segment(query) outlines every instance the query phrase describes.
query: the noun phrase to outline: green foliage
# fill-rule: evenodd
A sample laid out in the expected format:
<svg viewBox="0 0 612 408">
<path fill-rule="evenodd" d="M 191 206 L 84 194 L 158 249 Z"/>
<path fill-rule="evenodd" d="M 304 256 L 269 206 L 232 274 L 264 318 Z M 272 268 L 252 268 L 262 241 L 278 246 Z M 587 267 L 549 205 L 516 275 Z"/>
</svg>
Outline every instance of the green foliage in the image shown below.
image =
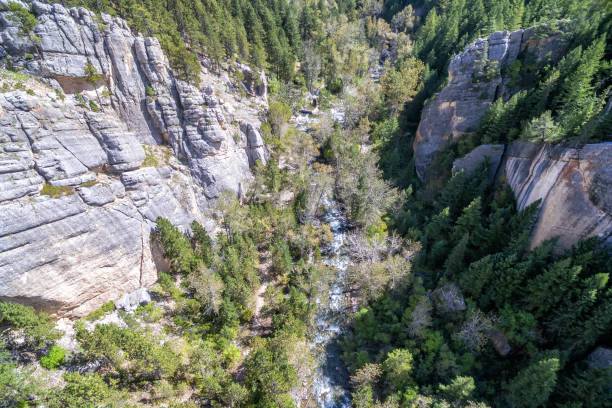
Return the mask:
<svg viewBox="0 0 612 408">
<path fill-rule="evenodd" d="M 557 372 L 560 367 L 558 353 L 551 352 L 546 354 L 534 357 L 527 367 L 520 371 L 509 383 L 506 398 L 509 404 L 513 407 L 535 408 L 544 404 L 553 390 L 557 379 Z"/>
<path fill-rule="evenodd" d="M 146 85 L 145 89 L 146 95 L 150 98 L 151 98 L 155 97 L 155 93 L 153 89 L 150 85 Z"/>
<path fill-rule="evenodd" d="M 63 377 L 66 384 L 63 388 L 54 388 L 49 391 L 45 399 L 45 406 L 52 408 L 97 408 L 101 406 L 116 406 L 125 396 L 118 392 L 108 385 L 100 375 L 94 373 L 90 374 L 66 373 Z"/>
<path fill-rule="evenodd" d="M 126 383 L 134 383 L 153 376 L 160 375 L 165 378 L 171 377 L 179 374 L 180 361 L 168 343 L 161 344 L 147 333 L 141 330 L 129 328 L 122 329 L 114 325 L 98 324 L 91 332 L 83 327 L 77 327 L 76 337 L 85 354 L 88 359 L 103 359 L 109 369 L 117 373 L 121 380 Z"/>
<path fill-rule="evenodd" d="M 199 84 L 200 65 L 197 56 L 206 53 L 218 69 L 225 57 L 232 59 L 238 59 L 262 68 L 269 68 L 282 79 L 289 80 L 293 77 L 295 60 L 300 49 L 300 37 L 297 27 L 298 12 L 292 2 L 267 0 L 253 2 L 246 0 L 236 0 L 229 2 L 219 2 L 207 0 L 198 0 L 194 2 L 178 1 L 169 6 L 159 0 L 143 3 L 125 0 L 111 2 L 107 0 L 70 0 L 66 3 L 70 6 L 84 6 L 96 12 L 103 12 L 125 18 L 133 31 L 157 37 L 171 64 L 181 78 Z"/>
<path fill-rule="evenodd" d="M 143 149 L 145 153 L 145 159 L 142 164 L 142 167 L 158 167 L 160 166 L 160 162 L 158 158 L 156 156 L 151 147 L 146 145 L 143 145 Z"/>
<path fill-rule="evenodd" d="M 89 62 L 86 62 L 85 66 L 84 71 L 87 81 L 94 85 L 101 81 L 103 79 L 103 75 L 99 73 L 98 72 L 96 68 Z"/>
<path fill-rule="evenodd" d="M 434 397 L 456 406 L 464 406 L 472 398 L 484 400 L 495 406 L 536 407 L 571 401 L 590 401 L 585 391 L 578 397 L 571 397 L 557 386 L 585 374 L 585 369 L 574 364 L 609 333 L 612 307 L 608 278 L 610 273 L 609 256 L 593 238 L 564 253 L 554 253 L 555 239 L 529 251 L 527 246 L 539 202 L 517 212 L 512 191 L 506 186 L 498 186 L 493 192 L 486 182 L 486 167 L 467 176 L 459 172 L 437 193 L 425 195 L 420 192 L 406 204 L 410 218 L 403 221 L 411 235 L 422 242 L 423 249 L 416 259 L 414 267 L 424 279 L 422 284 L 415 280 L 402 291 L 385 293 L 354 317 L 352 328 L 343 338 L 344 360 L 355 369 L 367 363 L 385 363 L 385 357 L 400 351 L 412 355 L 410 377 L 413 382 L 395 383 L 401 376 L 397 374 L 378 381 L 372 386 L 357 388 L 352 395 L 368 406 L 377 399 L 390 401 L 397 390 L 407 400 L 414 397 L 416 391 L 433 383 L 441 383 Z M 496 354 L 507 346 L 514 355 L 534 355 L 531 361 L 521 358 L 505 360 Z M 562 360 L 557 353 L 546 352 L 552 348 L 565 350 Z M 428 293 L 435 310 L 428 305 L 423 293 Z M 562 363 L 570 367 L 571 376 L 561 367 Z M 598 383 L 593 383 L 593 392 L 601 392 Z"/>
<path fill-rule="evenodd" d="M 51 348 L 46 356 L 41 357 L 40 362 L 42 366 L 47 369 L 54 369 L 63 363 L 66 355 L 66 350 L 59 346 L 55 346 L 51 347 Z"/>
<path fill-rule="evenodd" d="M 407 350 L 403 349 L 395 349 L 389 353 L 383 364 L 383 368 L 385 373 L 387 385 L 394 391 L 401 390 L 412 384 L 411 372 L 412 370 L 412 362 L 413 358 L 411 353 Z"/>
<path fill-rule="evenodd" d="M 109 301 L 101 306 L 101 307 L 89 313 L 86 319 L 90 321 L 95 321 L 99 319 L 107 313 L 111 312 L 115 310 L 115 305 L 113 301 Z"/>
<path fill-rule="evenodd" d="M 393 112 L 399 112 L 407 102 L 411 101 L 416 94 L 420 85 L 422 84 L 421 79 L 425 67 L 421 61 L 415 58 L 401 61 L 398 68 L 389 68 L 381 80 L 382 89 L 385 95 L 388 104 Z"/>
<path fill-rule="evenodd" d="M 31 307 L 9 302 L 0 302 L 0 326 L 7 327 L 18 330 L 22 329 L 27 346 L 36 348 L 43 347 L 52 343 L 61 337 L 60 333 L 54 329 L 54 324 L 46 314 L 42 312 L 38 313 Z"/>
<path fill-rule="evenodd" d="M 0 342 L 0 404 L 4 407 L 27 407 L 27 399 L 36 392 L 38 387 L 33 380 L 32 373 L 32 369 L 28 367 L 19 367 L 17 363 L 10 361 L 8 357 L 8 353 L 4 350 L 4 343 Z"/>
<path fill-rule="evenodd" d="M 447 399 L 456 403 L 460 403 L 466 400 L 472 393 L 475 389 L 474 379 L 470 377 L 464 377 L 458 376 L 453 379 L 448 385 L 440 385 L 439 389 L 442 395 Z"/>
<path fill-rule="evenodd" d="M 158 217 L 157 222 L 157 228 L 156 232 L 163 247 L 165 256 L 171 260 L 171 271 L 176 272 L 190 272 L 196 263 L 190 241 L 177 227 L 173 225 L 166 219 L 162 217 Z"/>
<path fill-rule="evenodd" d="M 5 9 L 11 13 L 9 18 L 14 21 L 18 22 L 20 26 L 20 34 L 29 34 L 38 22 L 34 14 L 31 13 L 31 11 L 23 7 L 20 3 L 14 2 L 9 2 Z"/>
<path fill-rule="evenodd" d="M 247 358 L 246 362 L 245 385 L 255 392 L 255 401 L 262 406 L 287 406 L 288 393 L 295 384 L 296 378 L 295 368 L 288 362 L 286 352 L 281 348 L 277 342 L 268 340 L 258 343 Z"/>
</svg>

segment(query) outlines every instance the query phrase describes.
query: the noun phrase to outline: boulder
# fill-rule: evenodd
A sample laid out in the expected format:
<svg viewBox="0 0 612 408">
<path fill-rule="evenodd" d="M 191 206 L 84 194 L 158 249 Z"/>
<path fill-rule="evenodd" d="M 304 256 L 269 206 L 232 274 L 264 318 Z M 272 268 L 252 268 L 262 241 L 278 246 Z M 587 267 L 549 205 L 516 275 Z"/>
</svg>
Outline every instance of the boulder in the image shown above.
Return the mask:
<svg viewBox="0 0 612 408">
<path fill-rule="evenodd" d="M 124 295 L 119 299 L 114 302 L 116 308 L 123 310 L 127 312 L 131 312 L 135 311 L 138 307 L 146 304 L 151 302 L 151 297 L 148 290 L 145 288 L 140 288 L 132 292 Z"/>
<path fill-rule="evenodd" d="M 495 176 L 499 167 L 504 151 L 504 145 L 495 144 L 493 145 L 481 145 L 477 147 L 469 153 L 461 158 L 455 160 L 453 163 L 452 173 L 454 174 L 460 171 L 466 172 L 466 174 L 470 174 L 476 170 L 483 162 L 488 161 L 488 178 L 491 185 L 495 180 Z"/>
</svg>

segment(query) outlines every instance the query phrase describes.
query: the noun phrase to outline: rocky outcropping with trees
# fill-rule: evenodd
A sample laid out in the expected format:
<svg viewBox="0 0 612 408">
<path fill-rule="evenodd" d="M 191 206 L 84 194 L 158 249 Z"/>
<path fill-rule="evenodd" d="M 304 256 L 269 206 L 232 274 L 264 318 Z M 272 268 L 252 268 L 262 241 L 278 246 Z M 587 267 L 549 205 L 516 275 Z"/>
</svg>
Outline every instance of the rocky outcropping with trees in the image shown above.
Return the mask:
<svg viewBox="0 0 612 408">
<path fill-rule="evenodd" d="M 486 39 L 479 39 L 467 47 L 464 52 L 454 57 L 450 63 L 448 84 L 424 109 L 414 143 L 414 155 L 417 174 L 423 181 L 427 181 L 437 156 L 454 143 L 470 145 L 470 135 L 485 134 L 479 141 L 505 141 L 507 144 L 487 144 L 478 146 L 465 156 L 454 161 L 453 172 L 463 170 L 470 172 L 486 159 L 489 163 L 489 179 L 507 182 L 515 193 L 520 210 L 541 199 L 540 207 L 532 237 L 532 248 L 553 237 L 559 237 L 558 248 L 569 248 L 585 237 L 597 236 L 612 244 L 612 175 L 612 145 L 608 143 L 581 144 L 582 134 L 574 139 L 558 137 L 554 145 L 550 133 L 556 132 L 549 110 L 526 126 L 515 125 L 520 137 L 503 134 L 512 128 L 508 123 L 521 117 L 517 109 L 528 109 L 533 100 L 543 104 L 545 100 L 537 92 L 554 92 L 554 77 L 531 94 L 520 92 L 525 78 L 541 64 L 559 61 L 567 50 L 571 35 L 564 28 L 566 23 L 562 22 L 553 25 L 543 25 L 513 32 L 495 32 Z M 489 119 L 508 106 L 512 106 L 512 114 L 499 114 L 496 121 Z M 487 129 L 482 122 L 496 123 Z M 559 115 L 566 114 L 562 106 Z M 526 95 L 533 98 L 516 99 Z M 583 60 L 588 58 L 586 49 Z"/>
<path fill-rule="evenodd" d="M 123 19 L 93 13 L 82 8 L 66 8 L 35 1 L 31 3 L 2 3 L 0 15 L 1 77 L 0 118 L 0 298 L 31 304 L 58 315 L 81 315 L 136 288 L 153 284 L 162 263 L 150 234 L 160 214 L 186 229 L 194 219 L 208 225 L 204 210 L 225 189 L 241 195 L 250 179 L 250 168 L 257 160 L 265 162 L 267 154 L 259 129 L 259 114 L 265 107 L 265 77 L 241 65 L 231 68 L 240 75 L 210 72 L 203 62 L 197 86 L 176 78 L 156 38 L 133 33 Z"/>
</svg>

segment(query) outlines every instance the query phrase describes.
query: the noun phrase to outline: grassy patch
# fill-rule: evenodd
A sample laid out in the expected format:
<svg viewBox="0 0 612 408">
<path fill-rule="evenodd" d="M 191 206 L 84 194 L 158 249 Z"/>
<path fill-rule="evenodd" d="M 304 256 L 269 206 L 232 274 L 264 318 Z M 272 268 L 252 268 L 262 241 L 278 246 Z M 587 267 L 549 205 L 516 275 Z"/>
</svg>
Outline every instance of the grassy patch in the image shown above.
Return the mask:
<svg viewBox="0 0 612 408">
<path fill-rule="evenodd" d="M 143 144 L 143 148 L 145 152 L 145 159 L 142 165 L 142 167 L 158 167 L 160 164 L 158 159 L 155 155 L 151 147 L 144 145 Z"/>
<path fill-rule="evenodd" d="M 91 187 L 97 184 L 98 184 L 98 180 L 96 179 L 88 181 L 87 181 L 80 184 L 79 186 L 82 187 Z"/>
<path fill-rule="evenodd" d="M 73 186 L 53 186 L 47 183 L 45 183 L 40 191 L 40 195 L 45 195 L 49 196 L 53 198 L 57 198 L 65 195 L 69 195 L 73 193 Z"/>
</svg>

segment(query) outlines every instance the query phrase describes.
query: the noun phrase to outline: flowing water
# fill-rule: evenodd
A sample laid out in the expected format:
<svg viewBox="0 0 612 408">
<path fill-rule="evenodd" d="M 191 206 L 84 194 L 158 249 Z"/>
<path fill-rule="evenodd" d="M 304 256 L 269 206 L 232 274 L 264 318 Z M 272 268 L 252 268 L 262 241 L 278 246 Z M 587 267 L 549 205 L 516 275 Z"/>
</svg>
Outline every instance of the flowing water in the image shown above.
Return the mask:
<svg viewBox="0 0 612 408">
<path fill-rule="evenodd" d="M 345 243 L 347 222 L 346 218 L 329 191 L 323 200 L 324 211 L 323 221 L 329 225 L 334 235 L 333 240 L 322 261 L 327 267 L 328 274 L 322 279 L 325 283 L 325 289 L 320 291 L 315 301 L 317 305 L 317 311 L 310 334 L 310 349 L 313 354 L 316 365 L 310 392 L 310 401 L 315 401 L 318 408 L 351 408 L 348 387 L 348 373 L 341 359 L 341 350 L 336 341 L 343 331 L 347 315 L 351 309 L 350 300 L 347 295 L 346 270 L 351 261 L 345 252 L 344 241 Z M 294 126 L 301 131 L 309 132 L 318 120 L 318 116 L 300 113 L 295 117 Z M 344 110 L 340 107 L 331 108 L 332 119 L 342 122 L 344 118 Z"/>
<path fill-rule="evenodd" d="M 342 408 L 351 406 L 347 386 L 348 373 L 340 357 L 341 350 L 336 342 L 337 338 L 341 333 L 346 319 L 346 315 L 350 308 L 350 300 L 346 294 L 346 270 L 350 260 L 344 252 L 344 242 L 346 235 L 346 219 L 333 201 L 328 199 L 324 201 L 325 209 L 324 221 L 328 223 L 334 235 L 330 250 L 323 261 L 329 268 L 329 290 L 320 292 L 316 299 L 317 311 L 314 321 L 312 336 L 312 348 L 318 365 L 315 371 L 315 380 L 313 386 L 313 392 L 319 408 Z"/>
</svg>

